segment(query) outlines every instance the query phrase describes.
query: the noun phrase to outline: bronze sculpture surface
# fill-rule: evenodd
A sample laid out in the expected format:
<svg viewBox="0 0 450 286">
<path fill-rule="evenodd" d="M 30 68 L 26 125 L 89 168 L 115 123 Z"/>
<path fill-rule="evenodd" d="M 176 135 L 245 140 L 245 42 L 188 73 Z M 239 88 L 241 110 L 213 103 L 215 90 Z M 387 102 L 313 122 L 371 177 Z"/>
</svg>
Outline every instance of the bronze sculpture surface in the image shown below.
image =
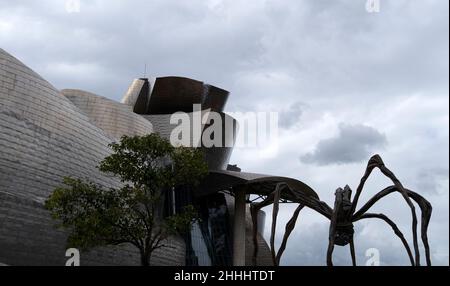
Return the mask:
<svg viewBox="0 0 450 286">
<path fill-rule="evenodd" d="M 278 266 L 287 244 L 288 239 L 294 228 L 300 212 L 306 207 L 316 211 L 330 220 L 329 242 L 327 254 L 327 266 L 333 266 L 332 256 L 335 245 L 343 246 L 350 245 L 353 266 L 356 266 L 356 258 L 353 238 L 354 232 L 354 223 L 361 220 L 372 218 L 380 219 L 388 224 L 393 230 L 395 234 L 402 242 L 407 252 L 412 266 L 420 266 L 420 254 L 417 233 L 417 227 L 418 221 L 413 201 L 418 205 L 421 211 L 421 236 L 425 252 L 427 266 L 431 266 L 431 258 L 427 232 L 432 212 L 432 206 L 426 199 L 419 194 L 405 188 L 391 171 L 387 168 L 379 155 L 375 155 L 370 159 L 365 172 L 356 191 L 355 197 L 351 200 L 352 192 L 349 186 L 337 189 L 335 195 L 335 204 L 333 209 L 315 197 L 304 195 L 300 192 L 293 192 L 286 183 L 278 183 L 274 191 L 268 195 L 260 202 L 251 203 L 251 210 L 253 221 L 253 229 L 254 241 L 257 236 L 257 214 L 259 210 L 273 203 L 272 227 L 270 245 L 274 265 Z M 414 254 L 403 234 L 394 222 L 384 214 L 368 213 L 369 209 L 381 199 L 394 192 L 399 192 L 408 205 L 411 211 Z M 275 251 L 275 234 L 280 201 L 282 194 L 287 192 L 296 198 L 290 201 L 300 204 L 286 225 L 285 232 L 280 248 Z M 392 186 L 386 188 L 375 195 L 356 212 L 356 207 L 366 181 L 376 167 L 393 182 Z M 256 261 L 258 249 L 257 244 L 254 243 L 253 261 Z"/>
</svg>

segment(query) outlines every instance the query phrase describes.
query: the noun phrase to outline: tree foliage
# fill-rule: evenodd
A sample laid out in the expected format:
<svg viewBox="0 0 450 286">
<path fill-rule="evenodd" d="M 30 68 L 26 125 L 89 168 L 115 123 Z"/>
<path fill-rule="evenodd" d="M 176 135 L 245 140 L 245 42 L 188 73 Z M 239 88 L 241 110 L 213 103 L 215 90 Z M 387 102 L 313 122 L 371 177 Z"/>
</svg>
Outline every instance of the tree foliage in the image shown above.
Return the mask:
<svg viewBox="0 0 450 286">
<path fill-rule="evenodd" d="M 164 203 L 164 192 L 178 187 L 196 187 L 208 170 L 202 154 L 198 149 L 179 147 L 174 147 L 166 140 L 154 134 L 142 137 L 130 137 L 124 136 L 119 143 L 110 144 L 113 153 L 102 161 L 98 168 L 106 174 L 118 177 L 123 182 L 123 188 L 106 188 L 86 180 L 68 178 L 64 178 L 64 186 L 57 188 L 48 199 L 45 206 L 51 212 L 52 216 L 60 222 L 60 226 L 69 230 L 68 242 L 69 246 L 88 250 L 96 247 L 110 245 L 131 244 L 140 250 L 142 265 L 149 265 L 152 252 L 159 248 L 166 247 L 165 242 L 170 235 L 188 231 L 195 216 L 195 209 L 191 206 L 186 206 L 182 212 L 163 217 L 162 207 Z"/>
</svg>

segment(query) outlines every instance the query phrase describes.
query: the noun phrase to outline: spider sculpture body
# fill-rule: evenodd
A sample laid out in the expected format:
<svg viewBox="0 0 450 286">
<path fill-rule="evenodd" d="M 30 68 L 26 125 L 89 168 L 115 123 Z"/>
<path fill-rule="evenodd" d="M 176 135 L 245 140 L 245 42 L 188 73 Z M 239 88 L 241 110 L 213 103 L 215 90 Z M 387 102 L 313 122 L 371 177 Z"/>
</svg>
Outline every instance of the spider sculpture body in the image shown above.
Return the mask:
<svg viewBox="0 0 450 286">
<path fill-rule="evenodd" d="M 332 256 L 335 245 L 341 246 L 345 246 L 349 245 L 353 264 L 356 267 L 356 258 L 353 238 L 354 234 L 354 223 L 362 220 L 375 218 L 383 221 L 389 225 L 393 230 L 395 234 L 401 241 L 405 248 L 412 266 L 420 266 L 420 256 L 419 245 L 417 235 L 417 227 L 418 221 L 416 213 L 416 209 L 413 201 L 418 205 L 422 213 L 421 220 L 421 236 L 425 251 L 427 265 L 431 267 L 430 249 L 428 241 L 427 232 L 432 212 L 432 207 L 430 203 L 420 195 L 403 187 L 403 186 L 393 173 L 385 166 L 383 161 L 379 155 L 375 155 L 369 161 L 365 173 L 360 182 L 352 202 L 352 191 L 349 186 L 337 189 L 335 193 L 335 201 L 334 208 L 329 207 L 326 203 L 321 201 L 317 198 L 312 198 L 290 190 L 289 185 L 277 184 L 276 190 L 263 201 L 251 205 L 251 213 L 253 218 L 254 230 L 253 234 L 254 242 L 254 247 L 253 260 L 255 263 L 258 249 L 256 242 L 257 212 L 262 208 L 272 203 L 274 204 L 273 210 L 272 233 L 270 244 L 274 264 L 279 265 L 281 257 L 286 247 L 287 241 L 294 228 L 300 212 L 305 206 L 321 214 L 330 220 L 329 241 L 327 256 L 327 266 L 333 266 Z M 397 226 L 390 218 L 383 214 L 377 214 L 368 212 L 371 207 L 380 200 L 390 194 L 396 192 L 400 193 L 410 209 L 412 217 L 412 227 L 414 255 L 408 243 L 403 234 Z M 286 231 L 277 254 L 275 251 L 274 241 L 277 217 L 281 192 L 289 192 L 291 196 L 295 197 L 294 202 L 299 203 L 299 206 L 291 219 L 286 226 Z M 393 185 L 379 192 L 357 211 L 356 208 L 365 183 L 372 172 L 376 167 L 393 182 Z"/>
<path fill-rule="evenodd" d="M 335 195 L 336 196 L 334 209 L 336 210 L 336 225 L 334 233 L 334 245 L 345 246 L 352 242 L 353 239 L 354 229 L 353 223 L 351 219 L 351 205 L 352 207 L 351 198 L 351 189 L 347 186 L 343 191 L 340 187 L 336 192 Z"/>
</svg>

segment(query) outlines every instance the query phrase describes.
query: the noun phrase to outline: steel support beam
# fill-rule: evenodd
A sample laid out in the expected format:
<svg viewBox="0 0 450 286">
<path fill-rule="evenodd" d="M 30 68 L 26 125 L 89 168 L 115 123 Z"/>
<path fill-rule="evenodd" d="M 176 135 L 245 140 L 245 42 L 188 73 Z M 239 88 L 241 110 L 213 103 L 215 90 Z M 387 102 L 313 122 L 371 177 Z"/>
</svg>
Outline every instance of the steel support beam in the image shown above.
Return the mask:
<svg viewBox="0 0 450 286">
<path fill-rule="evenodd" d="M 235 204 L 234 221 L 233 244 L 233 266 L 245 266 L 245 256 L 246 225 L 246 221 L 245 217 L 246 211 L 246 195 L 244 189 L 235 190 Z"/>
</svg>

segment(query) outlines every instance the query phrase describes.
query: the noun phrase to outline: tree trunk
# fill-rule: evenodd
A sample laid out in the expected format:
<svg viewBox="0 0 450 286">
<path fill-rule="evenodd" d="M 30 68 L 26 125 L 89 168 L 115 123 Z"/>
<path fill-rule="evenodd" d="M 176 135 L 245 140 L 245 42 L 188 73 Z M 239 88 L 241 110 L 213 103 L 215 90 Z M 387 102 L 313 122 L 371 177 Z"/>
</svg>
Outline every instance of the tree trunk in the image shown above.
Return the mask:
<svg viewBox="0 0 450 286">
<path fill-rule="evenodd" d="M 141 252 L 141 266 L 150 266 L 151 254 L 152 253 Z"/>
</svg>

